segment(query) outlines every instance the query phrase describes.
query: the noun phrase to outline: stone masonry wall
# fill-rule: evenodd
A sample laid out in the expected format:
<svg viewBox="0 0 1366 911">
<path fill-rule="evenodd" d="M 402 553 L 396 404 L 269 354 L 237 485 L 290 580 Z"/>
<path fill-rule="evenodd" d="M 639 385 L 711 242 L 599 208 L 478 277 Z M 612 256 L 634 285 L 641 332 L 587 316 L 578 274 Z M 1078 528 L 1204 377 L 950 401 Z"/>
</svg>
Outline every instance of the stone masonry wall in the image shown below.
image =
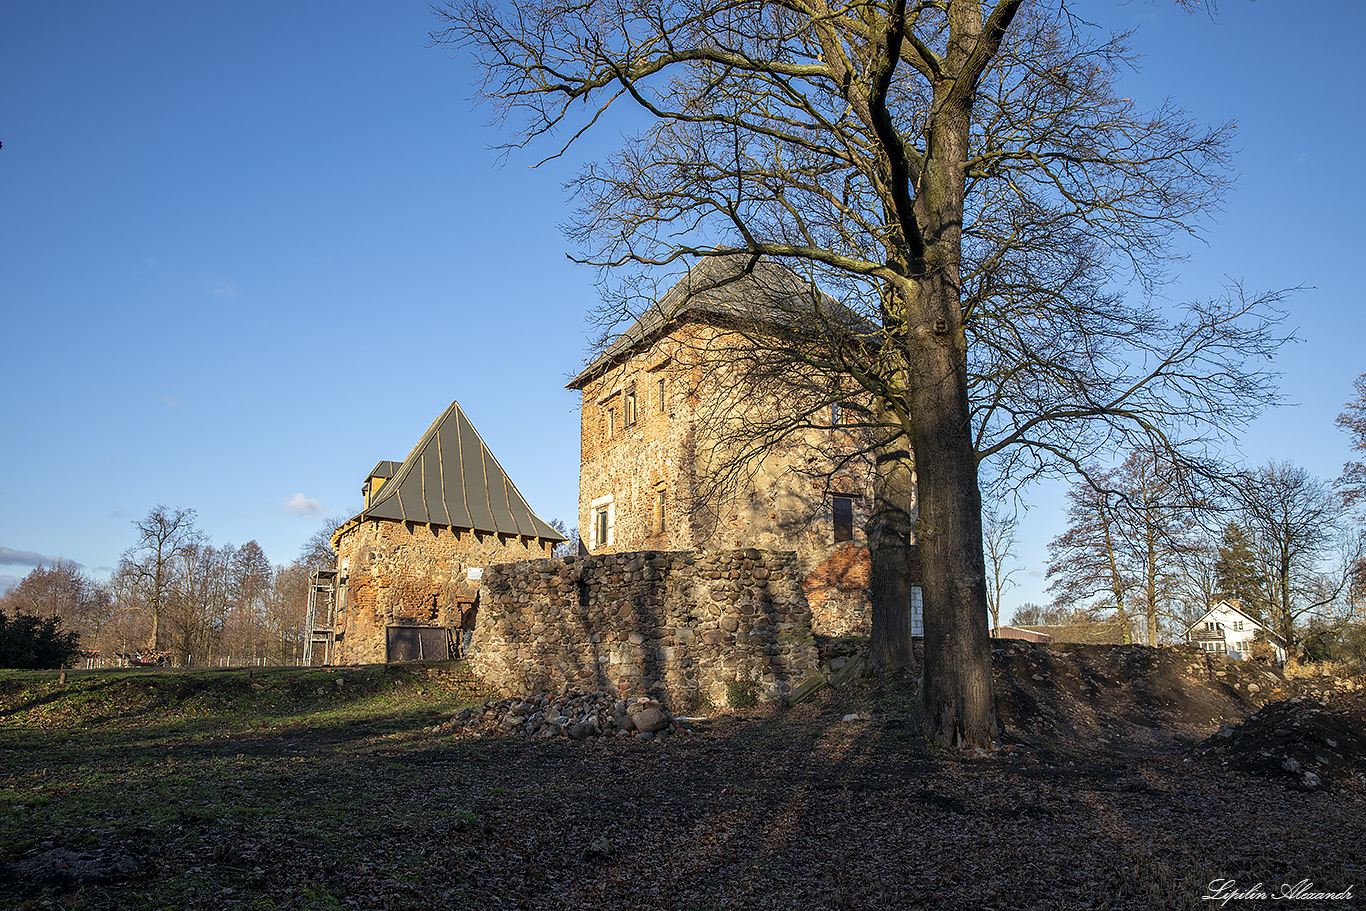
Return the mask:
<svg viewBox="0 0 1366 911">
<path fill-rule="evenodd" d="M 336 649 L 335 664 L 377 663 L 386 661 L 386 627 L 392 625 L 459 626 L 462 610 L 473 604 L 480 583 L 467 580 L 468 568 L 547 556 L 546 545 L 535 539 L 526 539 L 387 520 L 367 520 L 344 534 L 338 543 L 338 567 L 346 582 L 338 616 L 339 638 Z"/>
<path fill-rule="evenodd" d="M 651 695 L 682 711 L 705 700 L 725 705 L 730 686 L 752 687 L 758 698 L 772 700 L 787 694 L 817 667 L 817 653 L 811 631 L 811 616 L 799 582 L 794 554 L 747 549 L 721 552 L 635 552 L 539 560 L 489 567 L 484 574 L 471 650 L 471 666 L 487 683 L 509 695 L 564 689 L 602 690 L 620 696 Z"/>
</svg>

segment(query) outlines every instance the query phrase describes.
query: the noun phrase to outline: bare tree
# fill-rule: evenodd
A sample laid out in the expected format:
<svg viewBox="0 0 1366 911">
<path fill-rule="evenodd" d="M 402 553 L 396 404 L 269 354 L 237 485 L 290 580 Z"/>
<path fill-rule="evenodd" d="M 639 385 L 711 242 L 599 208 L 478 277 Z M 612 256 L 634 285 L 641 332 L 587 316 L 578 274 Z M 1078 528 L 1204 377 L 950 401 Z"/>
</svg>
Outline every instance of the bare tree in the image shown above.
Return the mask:
<svg viewBox="0 0 1366 911">
<path fill-rule="evenodd" d="M 1091 472 L 1093 480 L 1078 481 L 1069 491 L 1068 529 L 1049 544 L 1050 562 L 1045 574 L 1051 581 L 1048 589 L 1054 593 L 1054 607 L 1069 611 L 1082 610 L 1092 614 L 1111 610 L 1127 645 L 1132 635 L 1127 599 L 1137 581 L 1120 556 L 1125 530 L 1119 516 L 1121 500 L 1115 481 L 1116 472 Z"/>
<path fill-rule="evenodd" d="M 1199 514 L 1209 508 L 1209 501 L 1190 485 L 1181 467 L 1150 451 L 1139 450 L 1130 454 L 1119 470 L 1123 507 L 1120 514 L 1125 530 L 1122 553 L 1137 581 L 1135 610 L 1142 615 L 1146 644 L 1157 646 L 1163 627 L 1184 617 L 1180 596 L 1183 570 L 1187 556 L 1200 546 Z"/>
<path fill-rule="evenodd" d="M 551 520 L 548 524 L 561 534 L 565 536 L 566 540 L 555 546 L 553 556 L 562 557 L 577 555 L 580 550 L 580 539 L 577 525 L 571 528 L 562 519 L 556 518 Z"/>
<path fill-rule="evenodd" d="M 93 647 L 99 642 L 100 634 L 111 615 L 110 596 L 108 591 L 85 574 L 74 561 L 59 558 L 50 565 L 37 565 L 17 584 L 0 596 L 0 613 L 13 617 L 24 615 L 47 618 L 60 618 L 67 629 L 78 634 L 84 646 Z"/>
<path fill-rule="evenodd" d="M 235 649 L 243 657 L 253 661 L 265 657 L 270 638 L 265 629 L 265 612 L 274 573 L 273 568 L 258 543 L 253 540 L 233 550 L 227 562 L 227 580 L 231 630 Z"/>
<path fill-rule="evenodd" d="M 302 561 L 296 561 L 288 566 L 276 568 L 267 606 L 267 627 L 270 632 L 270 644 L 273 660 L 284 665 L 294 664 L 302 658 L 309 584 L 310 577 L 314 569 Z"/>
<path fill-rule="evenodd" d="M 1366 373 L 1357 378 L 1354 385 L 1356 397 L 1345 405 L 1336 422 L 1352 438 L 1352 447 L 1355 452 L 1366 455 Z M 1345 464 L 1342 474 L 1335 484 L 1341 489 L 1346 504 L 1350 507 L 1366 501 L 1366 462 L 1352 461 Z"/>
<path fill-rule="evenodd" d="M 989 746 L 996 729 L 991 688 L 978 463 L 991 457 L 1002 476 L 1016 478 L 1085 464 L 1098 450 L 1135 437 L 1198 464 L 1207 438 L 1236 428 L 1274 395 L 1256 358 L 1277 345 L 1275 298 L 1231 294 L 1171 318 L 1155 307 L 1111 292 L 1126 270 L 1146 288 L 1159 281 L 1169 236 L 1192 229 L 1225 189 L 1227 126 L 1204 130 L 1167 103 L 1146 112 L 1114 90 L 1129 55 L 1127 36 L 1102 35 L 1057 4 L 957 0 L 920 4 L 886 0 L 850 5 L 798 0 L 604 0 L 597 2 L 457 0 L 442 7 L 437 43 L 471 50 L 485 73 L 484 98 L 516 121 L 512 146 L 551 142 L 552 159 L 599 123 L 618 100 L 642 110 L 651 122 L 605 162 L 587 167 L 573 186 L 581 209 L 569 231 L 589 250 L 584 261 L 629 272 L 742 251 L 752 260 L 779 259 L 865 318 L 872 336 L 838 321 L 802 323 L 803 337 L 832 326 L 822 344 L 793 345 L 818 373 L 848 377 L 872 400 L 879 476 L 869 543 L 873 556 L 874 654 L 910 655 L 903 642 L 881 647 L 886 636 L 909 637 L 905 591 L 912 533 L 924 557 L 924 731 L 934 743 Z"/>
<path fill-rule="evenodd" d="M 1018 567 L 1007 569 L 1007 565 L 1015 559 L 1014 548 L 1017 543 L 1018 518 L 1015 514 L 1005 515 L 998 504 L 983 509 L 983 542 L 988 578 L 988 605 L 993 630 L 999 628 L 1002 599 L 1005 591 L 1014 586 L 1013 576 L 1019 571 Z"/>
<path fill-rule="evenodd" d="M 1273 462 L 1245 474 L 1237 492 L 1243 523 L 1252 539 L 1268 583 L 1267 620 L 1271 629 L 1284 643 L 1291 662 L 1296 661 L 1300 619 L 1328 603 L 1335 594 L 1326 599 L 1317 572 L 1319 561 L 1330 549 L 1343 507 L 1320 480 L 1303 468 L 1287 462 Z M 1339 590 L 1348 583 L 1347 569 Z"/>
<path fill-rule="evenodd" d="M 177 562 L 195 545 L 203 541 L 203 535 L 195 526 L 196 513 L 191 509 L 169 510 L 159 503 L 143 519 L 133 522 L 139 533 L 139 541 L 122 556 L 117 573 L 131 582 L 124 590 L 136 596 L 136 602 L 122 606 L 142 609 L 150 619 L 150 647 L 155 651 L 162 650 L 161 620 L 173 590 Z"/>
<path fill-rule="evenodd" d="M 298 561 L 313 569 L 330 569 L 335 565 L 336 557 L 330 542 L 337 529 L 348 520 L 346 516 L 331 516 L 324 519 L 318 528 L 300 548 Z"/>
</svg>

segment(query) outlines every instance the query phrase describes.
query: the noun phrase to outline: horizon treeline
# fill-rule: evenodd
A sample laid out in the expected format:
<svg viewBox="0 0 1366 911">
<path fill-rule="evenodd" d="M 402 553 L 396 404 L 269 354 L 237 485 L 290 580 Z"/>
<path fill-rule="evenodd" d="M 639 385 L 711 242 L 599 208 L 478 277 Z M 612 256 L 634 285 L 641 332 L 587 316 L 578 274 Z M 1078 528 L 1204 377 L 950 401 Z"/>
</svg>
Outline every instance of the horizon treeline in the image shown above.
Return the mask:
<svg viewBox="0 0 1366 911">
<path fill-rule="evenodd" d="M 58 618 L 64 630 L 76 634 L 88 661 L 106 664 L 140 655 L 150 661 L 162 655 L 176 666 L 295 665 L 303 660 L 309 579 L 315 570 L 332 567 L 335 558 L 328 541 L 341 519 L 327 518 L 288 564 L 273 564 L 256 541 L 218 546 L 198 527 L 194 510 L 156 506 L 135 523 L 135 537 L 107 582 L 96 581 L 73 561 L 61 559 L 37 566 L 0 597 L 0 612 L 9 617 Z"/>
</svg>

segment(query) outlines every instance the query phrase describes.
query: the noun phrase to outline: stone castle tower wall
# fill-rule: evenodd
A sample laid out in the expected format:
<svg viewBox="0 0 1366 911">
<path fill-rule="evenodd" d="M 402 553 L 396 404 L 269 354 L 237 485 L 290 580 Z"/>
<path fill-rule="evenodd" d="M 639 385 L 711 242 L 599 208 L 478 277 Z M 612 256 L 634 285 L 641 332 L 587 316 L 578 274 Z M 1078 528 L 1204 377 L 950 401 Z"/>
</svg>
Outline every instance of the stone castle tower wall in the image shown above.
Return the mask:
<svg viewBox="0 0 1366 911">
<path fill-rule="evenodd" d="M 346 531 L 338 542 L 338 570 L 346 579 L 339 607 L 335 665 L 386 662 L 386 629 L 390 626 L 412 626 L 459 627 L 463 613 L 473 606 L 480 582 L 468 580 L 469 569 L 548 556 L 550 545 L 540 540 L 381 519 L 367 520 Z"/>
<path fill-rule="evenodd" d="M 582 385 L 579 529 L 586 548 L 594 554 L 649 550 L 721 550 L 746 547 L 794 552 L 816 632 L 831 635 L 868 634 L 872 623 L 868 591 L 870 560 L 863 530 L 872 504 L 872 465 L 862 457 L 844 458 L 862 447 L 844 428 L 813 429 L 785 437 L 742 471 L 743 481 L 710 506 L 698 503 L 710 466 L 728 461 L 726 446 L 715 438 L 725 431 L 714 417 L 732 406 L 707 400 L 708 392 L 722 388 L 733 394 L 735 385 L 717 376 L 718 364 L 699 365 L 707 351 L 737 344 L 720 329 L 705 323 L 683 322 Z M 853 540 L 835 541 L 831 495 L 847 495 L 852 502 Z M 607 511 L 608 533 L 604 542 L 598 528 L 598 511 Z"/>
</svg>

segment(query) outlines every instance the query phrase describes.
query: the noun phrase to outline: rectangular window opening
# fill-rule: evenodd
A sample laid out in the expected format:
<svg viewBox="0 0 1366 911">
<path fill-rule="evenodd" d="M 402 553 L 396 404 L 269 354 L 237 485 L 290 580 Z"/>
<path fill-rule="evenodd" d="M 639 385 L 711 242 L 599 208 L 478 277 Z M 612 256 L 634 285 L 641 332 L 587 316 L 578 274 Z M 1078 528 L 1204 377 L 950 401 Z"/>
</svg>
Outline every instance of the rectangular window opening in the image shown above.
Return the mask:
<svg viewBox="0 0 1366 911">
<path fill-rule="evenodd" d="M 853 540 L 853 498 L 848 496 L 833 496 L 834 541 L 838 542 Z"/>
<path fill-rule="evenodd" d="M 637 410 L 636 387 L 632 385 L 625 390 L 623 401 L 623 427 L 628 428 L 636 424 L 637 420 Z"/>
</svg>

